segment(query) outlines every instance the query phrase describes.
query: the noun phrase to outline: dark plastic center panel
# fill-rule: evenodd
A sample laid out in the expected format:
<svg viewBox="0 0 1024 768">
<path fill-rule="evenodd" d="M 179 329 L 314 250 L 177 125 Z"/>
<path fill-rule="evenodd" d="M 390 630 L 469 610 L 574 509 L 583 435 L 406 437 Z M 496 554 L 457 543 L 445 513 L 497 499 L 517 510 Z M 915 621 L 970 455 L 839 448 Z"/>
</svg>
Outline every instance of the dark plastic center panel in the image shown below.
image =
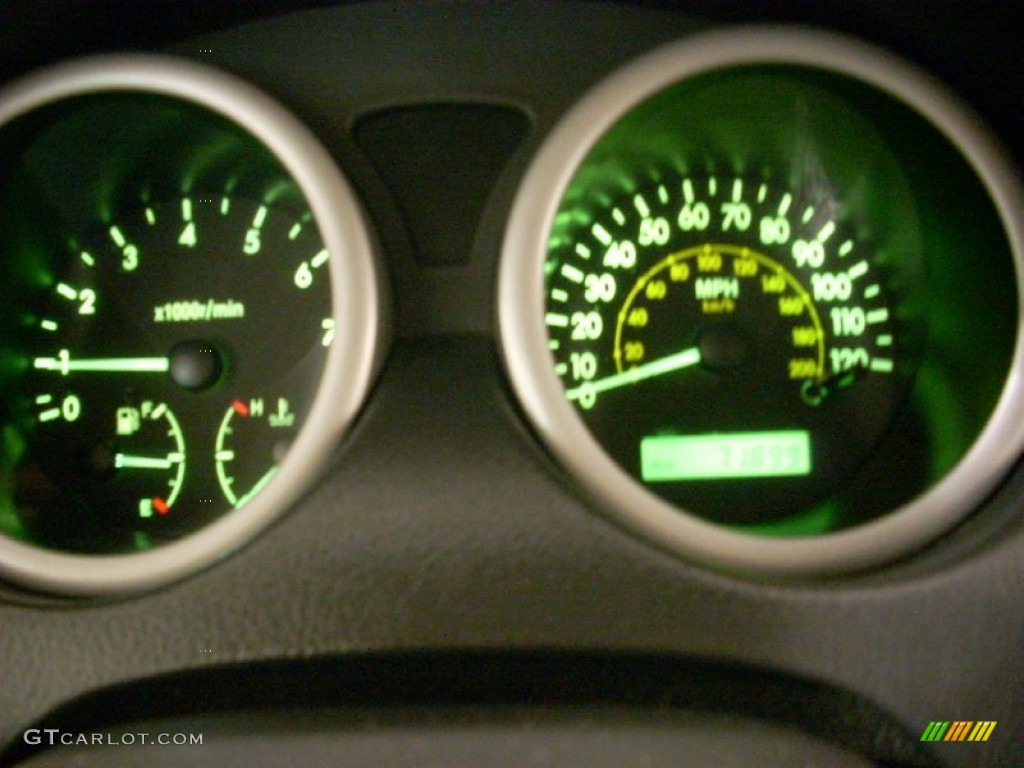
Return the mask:
<svg viewBox="0 0 1024 768">
<path fill-rule="evenodd" d="M 454 765 L 470 768 L 567 768 L 584 765 L 600 768 L 699 768 L 707 765 L 736 768 L 757 764 L 763 768 L 789 768 L 794 765 L 827 765 L 833 768 L 867 768 L 874 765 L 856 755 L 784 729 L 725 718 L 701 717 L 643 717 L 630 712 L 600 710 L 589 712 L 519 713 L 449 718 L 431 713 L 410 713 L 406 722 L 392 712 L 364 714 L 362 718 L 345 713 L 248 716 L 144 723 L 113 738 L 131 743 L 151 736 L 155 743 L 127 749 L 118 742 L 104 746 L 72 746 L 53 749 L 20 765 L 55 768 L 118 768 L 138 765 L 199 768 L 214 764 L 227 768 L 261 768 L 289 764 L 300 756 L 303 766 L 330 768 L 385 765 L 395 768 L 443 768 Z M 204 744 L 174 747 L 155 741 L 202 731 Z"/>
<path fill-rule="evenodd" d="M 276 765 L 300 755 L 306 765 L 560 766 L 564 765 L 687 766 L 894 765 L 924 768 L 935 765 L 913 736 L 870 702 L 820 684 L 748 668 L 655 655 L 538 652 L 523 654 L 465 652 L 377 655 L 217 667 L 148 679 L 90 693 L 49 714 L 4 756 L 21 765 L 123 765 L 126 758 L 161 765 Z"/>
<path fill-rule="evenodd" d="M 9 745 L 66 703 L 93 691 L 186 670 L 255 661 L 394 651 L 547 648 L 659 652 L 745 664 L 815 680 L 870 701 L 915 738 L 934 719 L 994 720 L 999 722 L 988 744 L 931 745 L 929 755 L 949 766 L 1015 765 L 1024 763 L 1022 685 L 1024 533 L 1018 506 L 1024 480 L 1018 470 L 979 514 L 930 551 L 884 571 L 819 585 L 760 584 L 711 573 L 662 553 L 606 522 L 550 463 L 524 426 L 504 381 L 492 332 L 495 267 L 505 214 L 523 167 L 547 129 L 588 86 L 635 54 L 719 20 L 698 3 L 687 14 L 602 3 L 401 4 L 356 3 L 267 20 L 176 44 L 173 51 L 234 71 L 277 97 L 311 127 L 353 179 L 376 225 L 394 292 L 397 341 L 355 434 L 340 448 L 327 475 L 290 514 L 260 539 L 206 572 L 153 594 L 107 603 L 74 603 L 9 591 L 0 603 L 0 745 Z M 587 718 L 491 717 L 423 729 L 389 721 L 378 730 L 355 724 L 340 735 L 327 714 L 296 736 L 290 715 L 266 715 L 256 729 L 244 718 L 227 716 L 208 727 L 230 746 L 218 754 L 184 750 L 162 760 L 220 762 L 266 729 L 268 756 L 328 760 L 333 750 L 392 749 L 391 741 L 446 766 L 521 746 L 523 729 L 549 749 L 552 761 L 514 764 L 558 765 L 559 755 L 625 756 L 638 743 L 698 751 L 734 739 L 740 756 L 778 745 L 782 757 L 815 756 L 808 764 L 859 765 L 769 725 L 717 719 L 619 720 L 601 711 Z M 1015 113 L 992 94 L 1014 81 L 998 36 L 987 66 L 967 58 L 957 23 L 939 12 L 935 36 L 951 48 L 939 74 L 957 77 L 967 96 L 993 121 Z M 896 47 L 903 39 L 932 66 L 920 30 L 909 32 L 908 13 L 861 2 L 862 14 L 845 26 Z M 463 166 L 437 181 L 438 198 L 425 202 L 407 183 L 441 171 L 473 146 L 444 133 L 445 118 L 473 133 L 488 153 L 473 170 Z M 1020 125 L 995 123 L 1013 150 L 1020 148 Z M 782 6 L 781 20 L 826 22 L 824 10 L 797 17 Z M 405 138 L 422 129 L 423 166 Z M 130 749 L 87 756 L 127 760 Z M 441 229 L 433 215 L 441 208 L 453 216 Z M 478 123 L 461 119 L 462 110 L 480 110 Z M 393 146 L 406 145 L 407 158 L 394 159 Z M 433 153 L 434 142 L 448 140 L 447 153 Z"/>
</svg>

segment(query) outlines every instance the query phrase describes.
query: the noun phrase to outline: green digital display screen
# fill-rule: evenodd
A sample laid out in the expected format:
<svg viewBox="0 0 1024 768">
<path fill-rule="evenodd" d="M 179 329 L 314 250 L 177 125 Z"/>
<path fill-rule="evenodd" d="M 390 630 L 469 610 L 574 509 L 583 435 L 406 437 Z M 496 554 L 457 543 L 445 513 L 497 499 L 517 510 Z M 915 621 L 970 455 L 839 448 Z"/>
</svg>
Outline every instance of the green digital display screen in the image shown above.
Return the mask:
<svg viewBox="0 0 1024 768">
<path fill-rule="evenodd" d="M 810 432 L 803 430 L 781 431 L 651 436 L 641 439 L 640 450 L 642 479 L 649 483 L 734 478 L 756 478 L 810 475 L 812 468 Z"/>
</svg>

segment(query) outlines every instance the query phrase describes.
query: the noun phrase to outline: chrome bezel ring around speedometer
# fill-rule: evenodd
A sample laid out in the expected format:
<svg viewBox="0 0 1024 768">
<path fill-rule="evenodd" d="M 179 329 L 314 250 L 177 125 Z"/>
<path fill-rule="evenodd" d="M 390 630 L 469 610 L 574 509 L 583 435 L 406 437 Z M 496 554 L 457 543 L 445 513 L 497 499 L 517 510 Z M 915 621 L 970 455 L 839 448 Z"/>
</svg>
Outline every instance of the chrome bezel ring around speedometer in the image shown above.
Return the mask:
<svg viewBox="0 0 1024 768">
<path fill-rule="evenodd" d="M 825 576 L 864 569 L 897 559 L 934 540 L 979 507 L 1019 457 L 1024 440 L 1022 375 L 1024 371 L 1024 343 L 1019 332 L 1007 353 L 1010 370 L 983 427 L 952 467 L 915 497 L 861 524 L 815 535 L 775 538 L 726 528 L 664 501 L 611 459 L 566 396 L 565 386 L 553 368 L 545 319 L 545 265 L 556 214 L 581 165 L 609 132 L 642 104 L 676 86 L 708 74 L 742 68 L 789 67 L 850 80 L 900 105 L 946 141 L 978 178 L 1000 223 L 1011 255 L 1016 304 L 1024 291 L 1024 196 L 1010 160 L 972 111 L 936 81 L 886 52 L 837 35 L 792 28 L 745 28 L 699 34 L 658 49 L 611 75 L 577 103 L 544 140 L 524 178 L 511 212 L 503 247 L 498 295 L 500 335 L 507 371 L 525 414 L 539 437 L 560 464 L 609 518 L 673 553 L 721 570 L 786 577 Z"/>
</svg>

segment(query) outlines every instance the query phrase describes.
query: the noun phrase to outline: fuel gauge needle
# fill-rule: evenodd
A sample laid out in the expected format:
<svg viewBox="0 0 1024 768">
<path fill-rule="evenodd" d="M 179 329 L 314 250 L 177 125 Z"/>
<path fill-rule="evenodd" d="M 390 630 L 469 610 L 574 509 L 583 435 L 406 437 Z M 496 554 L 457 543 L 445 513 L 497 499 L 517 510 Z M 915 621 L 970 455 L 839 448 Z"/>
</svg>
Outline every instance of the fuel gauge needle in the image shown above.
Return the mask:
<svg viewBox="0 0 1024 768">
<path fill-rule="evenodd" d="M 106 372 L 129 373 L 158 373 L 170 371 L 170 357 L 97 358 L 87 359 L 72 359 L 67 349 L 60 351 L 56 357 L 38 357 L 33 360 L 33 367 L 38 370 L 58 372 L 65 376 L 72 372 Z"/>
<path fill-rule="evenodd" d="M 574 400 L 586 394 L 596 394 L 687 368 L 700 363 L 702 354 L 696 346 L 601 379 L 584 383 L 565 392 L 568 400 Z"/>
<path fill-rule="evenodd" d="M 114 456 L 114 464 L 115 468 L 136 469 L 147 469 L 162 470 L 171 469 L 175 463 L 180 463 L 184 457 L 180 454 L 176 455 L 172 454 L 164 458 L 136 456 L 119 453 Z"/>
</svg>

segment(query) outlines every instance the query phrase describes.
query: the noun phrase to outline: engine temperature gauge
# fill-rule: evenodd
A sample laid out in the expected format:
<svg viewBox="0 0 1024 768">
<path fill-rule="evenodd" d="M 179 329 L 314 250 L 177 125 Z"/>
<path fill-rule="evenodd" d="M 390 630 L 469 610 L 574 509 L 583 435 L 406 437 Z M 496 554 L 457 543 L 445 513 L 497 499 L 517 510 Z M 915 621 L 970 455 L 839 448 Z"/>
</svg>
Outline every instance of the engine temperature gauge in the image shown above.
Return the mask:
<svg viewBox="0 0 1024 768">
<path fill-rule="evenodd" d="M 227 409 L 218 430 L 214 457 L 219 485 L 226 499 L 234 507 L 242 506 L 274 476 L 278 462 L 286 455 L 295 431 L 296 417 L 289 400 L 283 397 L 277 398 L 272 411 L 267 411 L 267 401 L 261 397 L 235 399 Z"/>
</svg>

